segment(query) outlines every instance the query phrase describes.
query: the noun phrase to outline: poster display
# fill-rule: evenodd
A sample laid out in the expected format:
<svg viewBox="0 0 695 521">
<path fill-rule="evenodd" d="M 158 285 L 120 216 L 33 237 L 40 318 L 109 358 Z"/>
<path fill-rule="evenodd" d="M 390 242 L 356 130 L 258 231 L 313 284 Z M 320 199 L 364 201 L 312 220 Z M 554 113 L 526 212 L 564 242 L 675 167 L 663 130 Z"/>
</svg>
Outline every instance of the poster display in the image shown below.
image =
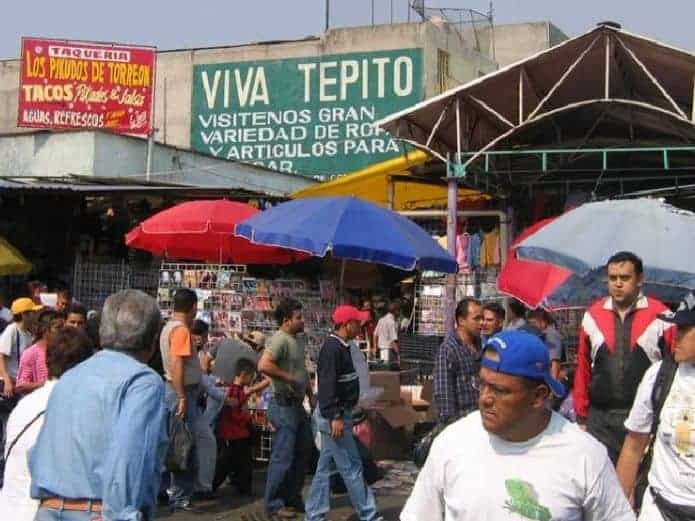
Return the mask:
<svg viewBox="0 0 695 521">
<path fill-rule="evenodd" d="M 421 101 L 423 94 L 423 80 L 422 49 L 403 49 L 398 50 L 287 59 L 194 65 L 193 70 L 191 133 L 191 146 L 193 150 L 221 158 L 251 163 L 286 172 L 325 177 L 352 171 L 403 154 L 403 146 L 373 124 L 377 120 Z"/>
<path fill-rule="evenodd" d="M 151 132 L 156 54 L 155 48 L 137 46 L 36 38 L 22 38 L 18 117 L 18 127 L 61 129 L 99 129 L 145 136 Z"/>
<path fill-rule="evenodd" d="M 315 365 L 319 350 L 326 336 L 332 329 L 331 313 L 336 301 L 336 285 L 332 280 L 286 279 L 265 279 L 248 276 L 244 265 L 222 265 L 163 263 L 160 270 L 160 281 L 158 291 L 158 303 L 165 318 L 171 317 L 173 296 L 178 288 L 185 287 L 195 290 L 198 298 L 198 317 L 210 325 L 209 337 L 212 343 L 219 342 L 225 338 L 240 337 L 253 331 L 262 331 L 268 339 L 277 329 L 274 313 L 275 306 L 282 298 L 291 297 L 301 301 L 305 325 L 304 338 L 306 347 L 308 368 L 312 369 Z"/>
</svg>

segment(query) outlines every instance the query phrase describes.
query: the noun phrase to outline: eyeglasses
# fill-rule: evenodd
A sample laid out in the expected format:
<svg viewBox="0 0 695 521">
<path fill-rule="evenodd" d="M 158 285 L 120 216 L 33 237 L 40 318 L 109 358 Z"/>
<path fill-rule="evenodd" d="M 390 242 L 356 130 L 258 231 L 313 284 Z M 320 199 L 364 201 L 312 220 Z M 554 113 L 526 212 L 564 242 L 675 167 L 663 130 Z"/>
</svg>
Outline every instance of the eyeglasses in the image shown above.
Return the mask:
<svg viewBox="0 0 695 521">
<path fill-rule="evenodd" d="M 471 385 L 475 389 L 482 395 L 488 390 L 492 393 L 495 398 L 501 398 L 509 395 L 514 392 L 511 390 L 479 379 L 479 377 L 477 377 L 472 380 Z"/>
</svg>

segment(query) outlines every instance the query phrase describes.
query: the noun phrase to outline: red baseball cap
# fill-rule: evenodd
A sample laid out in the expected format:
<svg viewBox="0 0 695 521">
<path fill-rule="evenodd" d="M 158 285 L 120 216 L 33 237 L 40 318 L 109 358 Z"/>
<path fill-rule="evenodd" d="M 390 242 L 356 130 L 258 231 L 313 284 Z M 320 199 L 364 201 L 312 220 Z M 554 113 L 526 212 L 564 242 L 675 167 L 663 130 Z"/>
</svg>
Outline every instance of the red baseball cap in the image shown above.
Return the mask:
<svg viewBox="0 0 695 521">
<path fill-rule="evenodd" d="M 348 305 L 340 305 L 334 311 L 332 317 L 334 324 L 341 325 L 350 321 L 355 320 L 361 323 L 368 321 L 370 319 L 370 315 L 369 311 L 359 311 L 356 307 Z"/>
</svg>

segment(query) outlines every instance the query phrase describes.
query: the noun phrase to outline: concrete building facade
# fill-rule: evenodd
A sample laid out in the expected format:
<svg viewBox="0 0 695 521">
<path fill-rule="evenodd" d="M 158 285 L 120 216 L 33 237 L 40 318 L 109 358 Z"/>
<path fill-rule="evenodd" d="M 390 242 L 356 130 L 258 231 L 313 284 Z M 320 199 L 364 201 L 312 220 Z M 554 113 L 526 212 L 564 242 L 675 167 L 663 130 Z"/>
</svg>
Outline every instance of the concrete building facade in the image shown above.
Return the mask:
<svg viewBox="0 0 695 521">
<path fill-rule="evenodd" d="M 403 149 L 387 136 L 372 134 L 371 122 L 452 87 L 488 73 L 503 65 L 539 51 L 566 38 L 549 22 L 494 27 L 494 37 L 484 30 L 476 35 L 477 49 L 454 27 L 446 23 L 427 22 L 332 29 L 320 37 L 284 42 L 273 42 L 214 48 L 158 51 L 155 96 L 155 140 L 160 143 L 217 157 L 253 163 L 277 170 L 318 177 L 340 174 L 398 155 Z M 15 134 L 29 130 L 16 128 L 20 60 L 0 61 L 0 134 Z"/>
</svg>

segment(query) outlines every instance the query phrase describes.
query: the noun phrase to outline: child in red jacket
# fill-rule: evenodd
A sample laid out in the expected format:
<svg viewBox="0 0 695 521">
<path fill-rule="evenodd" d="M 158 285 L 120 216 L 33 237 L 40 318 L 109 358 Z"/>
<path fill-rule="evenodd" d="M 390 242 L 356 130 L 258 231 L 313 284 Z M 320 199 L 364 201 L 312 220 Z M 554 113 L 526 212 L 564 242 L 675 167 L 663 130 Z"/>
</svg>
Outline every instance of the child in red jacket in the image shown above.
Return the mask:
<svg viewBox="0 0 695 521">
<path fill-rule="evenodd" d="M 234 381 L 229 387 L 226 400 L 219 423 L 219 437 L 222 441 L 218 456 L 213 484 L 213 490 L 217 489 L 228 476 L 231 483 L 235 485 L 240 495 L 252 496 L 253 452 L 253 442 L 251 430 L 251 413 L 244 407 L 250 395 L 255 393 L 267 386 L 267 382 L 263 381 L 245 390 L 252 382 L 256 373 L 256 365 L 250 360 L 242 358 L 237 361 Z"/>
</svg>

